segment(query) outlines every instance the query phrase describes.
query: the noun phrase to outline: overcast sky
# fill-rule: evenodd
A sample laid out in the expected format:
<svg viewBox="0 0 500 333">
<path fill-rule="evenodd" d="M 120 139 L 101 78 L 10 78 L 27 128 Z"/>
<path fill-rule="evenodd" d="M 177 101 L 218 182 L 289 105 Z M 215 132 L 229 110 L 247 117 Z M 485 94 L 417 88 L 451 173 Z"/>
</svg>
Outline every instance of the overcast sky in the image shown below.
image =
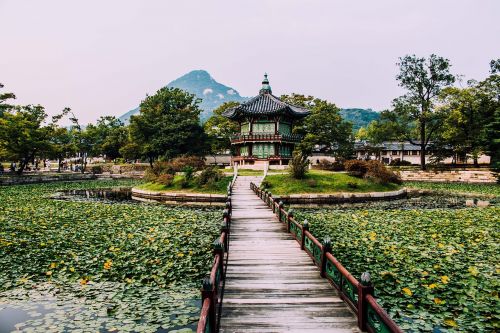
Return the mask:
<svg viewBox="0 0 500 333">
<path fill-rule="evenodd" d="M 453 72 L 469 78 L 482 79 L 488 74 L 489 60 L 500 57 L 500 0 L 346 0 L 342 1 L 324 0 L 181 1 L 97 0 L 76 1 L 60 0 L 0 0 L 0 82 L 5 85 L 4 91 L 14 91 L 20 104 L 43 104 L 52 115 L 68 105 L 85 124 L 103 115 L 120 115 L 137 106 L 147 93 L 152 93 L 172 80 L 194 69 L 205 69 L 219 82 L 233 87 L 243 96 L 252 96 L 258 93 L 263 73 L 268 72 L 274 94 L 297 92 L 327 99 L 342 107 L 359 107 L 380 110 L 388 107 L 392 99 L 402 93 L 395 79 L 398 57 L 410 54 L 425 56 L 434 53 L 451 59 Z"/>
</svg>

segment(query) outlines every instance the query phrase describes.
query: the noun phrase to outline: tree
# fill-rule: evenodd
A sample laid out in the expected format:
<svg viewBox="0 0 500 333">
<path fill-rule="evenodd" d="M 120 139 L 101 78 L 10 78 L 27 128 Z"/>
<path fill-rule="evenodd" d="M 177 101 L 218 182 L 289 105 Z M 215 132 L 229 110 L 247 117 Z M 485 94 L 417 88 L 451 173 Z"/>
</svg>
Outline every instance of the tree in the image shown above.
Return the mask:
<svg viewBox="0 0 500 333">
<path fill-rule="evenodd" d="M 70 131 L 65 127 L 59 127 L 55 126 L 52 130 L 50 138 L 50 144 L 49 157 L 58 160 L 58 172 L 60 172 L 63 159 L 71 156 L 76 152 L 76 148 L 72 139 Z"/>
<path fill-rule="evenodd" d="M 0 120 L 0 149 L 6 157 L 14 161 L 19 161 L 18 174 L 22 174 L 28 164 L 33 161 L 38 156 L 46 152 L 50 145 L 50 138 L 53 127 L 44 125 L 47 115 L 43 107 L 39 105 L 34 106 L 28 105 L 26 106 L 18 106 L 8 111 L 4 112 Z"/>
<path fill-rule="evenodd" d="M 340 114 L 340 109 L 334 104 L 324 100 L 310 96 L 305 97 L 304 95 L 293 94 L 281 96 L 282 100 L 292 104 L 304 107 L 311 110 L 311 114 L 297 124 L 294 128 L 294 133 L 303 135 L 303 141 L 297 146 L 305 158 L 311 155 L 314 149 L 343 158 L 349 158 L 353 153 L 353 145 L 352 124 L 343 120 Z"/>
<path fill-rule="evenodd" d="M 121 156 L 120 152 L 120 148 L 126 144 L 128 139 L 128 132 L 124 125 L 120 120 L 113 116 L 104 116 L 99 119 L 95 125 L 89 125 L 86 130 L 89 131 L 89 135 L 93 136 L 94 144 L 90 153 L 91 157 L 95 157 L 103 155 L 107 158 L 113 160 Z"/>
<path fill-rule="evenodd" d="M 215 159 L 216 154 L 222 153 L 230 149 L 231 149 L 231 136 L 239 131 L 239 127 L 237 122 L 233 121 L 228 118 L 223 116 L 222 113 L 228 109 L 236 106 L 240 103 L 234 102 L 226 102 L 213 111 L 213 115 L 205 122 L 204 127 L 205 132 L 208 136 L 210 144 L 210 150 Z"/>
<path fill-rule="evenodd" d="M 13 108 L 13 105 L 8 104 L 6 103 L 5 102 L 10 99 L 14 99 L 17 97 L 12 93 L 0 93 L 0 118 L 5 111 Z M 3 88 L 4 86 L 1 82 L 0 84 L 0 88 Z"/>
<path fill-rule="evenodd" d="M 472 154 L 474 165 L 478 166 L 478 157 L 484 150 L 484 126 L 486 125 L 485 108 L 481 107 L 481 97 L 473 82 L 471 82 L 470 86 L 466 88 L 462 88 L 450 87 L 443 90 L 440 97 L 442 104 L 440 107 L 446 109 L 447 116 L 442 130 L 437 141 L 444 141 L 443 146 L 447 146 L 452 147 L 453 152 L 457 155 L 465 157 L 469 154 Z"/>
<path fill-rule="evenodd" d="M 425 157 L 428 144 L 443 124 L 443 114 L 436 112 L 434 107 L 436 98 L 438 97 L 442 88 L 449 86 L 454 83 L 455 78 L 449 71 L 450 66 L 449 60 L 432 54 L 428 59 L 423 58 L 419 58 L 414 55 L 408 55 L 400 59 L 398 65 L 400 69 L 400 73 L 396 77 L 399 82 L 399 85 L 407 90 L 406 94 L 394 100 L 394 111 L 398 117 L 408 121 L 407 125 L 404 130 L 405 138 L 412 143 L 420 146 L 421 156 L 421 167 L 424 171 L 426 167 Z M 414 140 L 414 130 L 418 133 L 419 141 Z"/>
<path fill-rule="evenodd" d="M 207 151 L 206 136 L 199 122 L 200 110 L 198 106 L 200 101 L 193 95 L 177 88 L 164 87 L 157 91 L 155 95 L 147 96 L 140 106 L 140 114 L 131 117 L 129 129 L 131 142 L 140 146 L 141 156 L 147 159 L 152 167 L 154 161 L 160 157 L 168 159 L 181 155 L 202 155 Z"/>
</svg>

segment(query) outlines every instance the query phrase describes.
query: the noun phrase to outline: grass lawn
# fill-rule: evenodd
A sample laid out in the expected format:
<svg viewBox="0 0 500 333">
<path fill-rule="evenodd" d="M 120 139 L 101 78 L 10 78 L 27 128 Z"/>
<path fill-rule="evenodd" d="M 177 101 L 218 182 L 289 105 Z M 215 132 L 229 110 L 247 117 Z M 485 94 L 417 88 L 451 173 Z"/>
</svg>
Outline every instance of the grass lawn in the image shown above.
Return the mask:
<svg viewBox="0 0 500 333">
<path fill-rule="evenodd" d="M 193 181 L 189 182 L 187 187 L 182 188 L 181 183 L 184 176 L 176 175 L 174 178 L 173 184 L 171 186 L 167 186 L 155 183 L 148 183 L 142 184 L 136 187 L 137 188 L 143 190 L 155 191 L 174 192 L 199 193 L 220 194 L 226 194 L 228 184 L 232 181 L 232 176 L 226 176 L 217 182 L 212 184 L 208 184 L 200 186 Z"/>
<path fill-rule="evenodd" d="M 377 192 L 395 190 L 399 188 L 399 185 L 393 184 L 379 184 L 371 181 L 350 176 L 345 173 L 332 172 L 319 170 L 310 170 L 305 179 L 299 180 L 291 178 L 288 174 L 284 174 L 268 175 L 265 179 L 263 185 L 274 194 L 279 195 L 283 195 L 307 193 L 323 193 L 348 192 Z"/>
</svg>

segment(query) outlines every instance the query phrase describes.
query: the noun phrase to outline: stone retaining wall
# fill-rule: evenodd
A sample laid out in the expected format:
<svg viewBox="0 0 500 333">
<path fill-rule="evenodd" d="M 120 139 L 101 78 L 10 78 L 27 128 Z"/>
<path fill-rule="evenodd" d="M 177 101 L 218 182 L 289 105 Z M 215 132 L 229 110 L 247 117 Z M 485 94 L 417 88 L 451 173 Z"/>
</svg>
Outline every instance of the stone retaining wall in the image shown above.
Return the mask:
<svg viewBox="0 0 500 333">
<path fill-rule="evenodd" d="M 188 193 L 164 192 L 141 190 L 136 188 L 132 188 L 132 199 L 143 199 L 160 202 L 167 203 L 202 203 L 210 205 L 217 204 L 225 204 L 226 196 L 221 194 L 210 194 Z"/>
<path fill-rule="evenodd" d="M 346 193 L 324 194 L 302 194 L 275 196 L 281 200 L 286 204 L 324 204 L 347 203 L 362 202 L 384 200 L 391 200 L 407 197 L 407 192 L 406 188 L 404 188 L 396 191 L 380 192 L 356 193 Z"/>
<path fill-rule="evenodd" d="M 494 173 L 488 170 L 466 170 L 444 171 L 414 171 L 407 170 L 405 171 L 399 171 L 402 181 L 416 181 L 439 182 L 453 182 L 476 183 L 495 183 L 497 180 Z"/>
<path fill-rule="evenodd" d="M 97 179 L 97 176 L 92 174 L 86 174 L 73 173 L 69 174 L 30 174 L 18 176 L 9 175 L 0 177 L 0 185 L 13 185 L 28 184 L 43 183 L 61 181 L 73 181 L 86 180 Z"/>
</svg>

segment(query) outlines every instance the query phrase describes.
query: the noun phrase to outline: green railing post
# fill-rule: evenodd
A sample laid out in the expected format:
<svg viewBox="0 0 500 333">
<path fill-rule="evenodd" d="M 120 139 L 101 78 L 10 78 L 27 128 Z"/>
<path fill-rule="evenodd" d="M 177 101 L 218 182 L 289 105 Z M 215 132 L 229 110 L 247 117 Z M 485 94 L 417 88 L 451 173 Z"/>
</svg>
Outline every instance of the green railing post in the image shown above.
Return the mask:
<svg viewBox="0 0 500 333">
<path fill-rule="evenodd" d="M 358 326 L 361 330 L 366 331 L 367 327 L 367 313 L 368 305 L 366 299 L 366 295 L 373 295 L 374 289 L 371 283 L 371 277 L 368 272 L 364 272 L 361 276 L 361 282 L 358 288 Z"/>
<path fill-rule="evenodd" d="M 324 278 L 326 275 L 326 265 L 327 261 L 326 254 L 331 252 L 331 239 L 328 237 L 324 239 L 322 248 L 320 272 L 320 276 Z"/>
<path fill-rule="evenodd" d="M 287 226 L 287 232 L 290 233 L 290 228 L 292 218 L 293 220 L 294 213 L 293 209 L 291 209 L 288 211 Z"/>
<path fill-rule="evenodd" d="M 302 228 L 301 248 L 301 250 L 303 250 L 305 249 L 305 238 L 306 240 L 305 232 L 308 231 L 309 231 L 309 224 L 307 220 L 304 220 Z"/>
<path fill-rule="evenodd" d="M 279 201 L 278 206 L 278 218 L 281 223 L 282 221 L 282 210 L 284 205 L 283 201 Z"/>
</svg>

